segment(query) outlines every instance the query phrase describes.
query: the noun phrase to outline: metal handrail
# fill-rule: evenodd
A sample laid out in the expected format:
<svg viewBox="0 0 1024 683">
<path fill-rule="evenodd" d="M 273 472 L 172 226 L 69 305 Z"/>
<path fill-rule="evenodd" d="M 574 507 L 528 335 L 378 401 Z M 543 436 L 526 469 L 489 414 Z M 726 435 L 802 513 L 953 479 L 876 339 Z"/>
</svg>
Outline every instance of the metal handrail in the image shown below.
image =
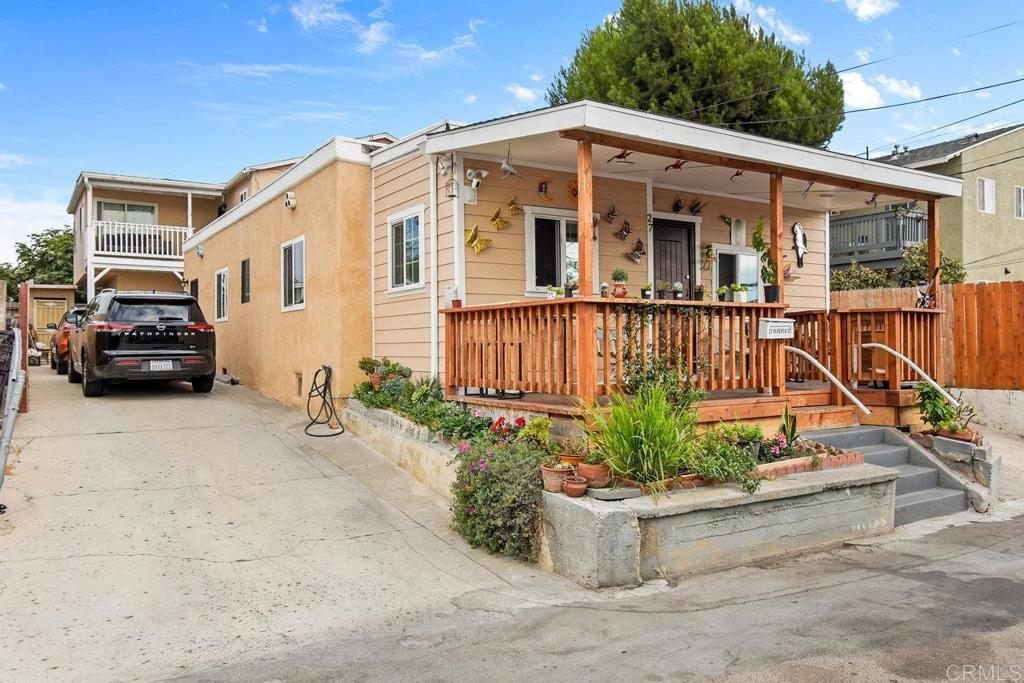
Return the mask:
<svg viewBox="0 0 1024 683">
<path fill-rule="evenodd" d="M 959 402 L 953 398 L 950 394 L 937 383 L 924 371 L 906 356 L 883 344 L 873 342 L 861 344 L 862 348 L 878 348 L 895 356 L 906 363 L 920 376 L 935 389 L 950 403 L 956 408 L 960 407 Z"/>
<path fill-rule="evenodd" d="M 4 394 L 4 399 L 2 409 L 2 430 L 0 430 L 0 490 L 2 490 L 7 460 L 13 436 L 14 427 L 17 416 L 26 379 L 25 372 L 21 366 L 21 355 L 22 351 L 20 329 L 14 328 L 14 344 L 10 357 L 10 369 L 7 388 Z M 4 508 L 0 505 L 0 513 Z"/>
<path fill-rule="evenodd" d="M 835 377 L 830 371 L 815 358 L 805 351 L 791 346 L 784 346 L 784 350 L 798 354 L 810 362 L 828 378 L 844 395 L 866 415 L 871 415 L 871 411 L 844 386 L 842 382 Z"/>
</svg>

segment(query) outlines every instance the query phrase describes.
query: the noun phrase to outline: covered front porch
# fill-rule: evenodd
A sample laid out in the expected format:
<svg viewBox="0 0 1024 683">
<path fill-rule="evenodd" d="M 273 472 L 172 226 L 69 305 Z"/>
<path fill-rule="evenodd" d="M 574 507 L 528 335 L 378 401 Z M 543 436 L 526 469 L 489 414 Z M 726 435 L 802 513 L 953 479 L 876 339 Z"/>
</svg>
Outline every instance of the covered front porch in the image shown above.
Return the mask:
<svg viewBox="0 0 1024 683">
<path fill-rule="evenodd" d="M 448 395 L 471 403 L 517 400 L 562 412 L 629 388 L 632 381 L 653 367 L 669 367 L 709 394 L 701 410 L 722 420 L 781 413 L 785 407 L 844 407 L 841 387 L 869 383 L 859 359 L 883 355 L 855 346 L 852 318 L 823 316 L 810 323 L 802 311 L 828 309 L 828 224 L 831 213 L 846 208 L 917 201 L 927 205 L 931 271 L 938 267 L 938 198 L 960 193 L 958 180 L 605 105 L 586 102 L 430 135 L 425 147 L 455 170 L 456 234 L 466 238 L 456 249 L 455 298 L 463 305 L 445 307 L 443 335 L 444 381 Z M 573 170 L 568 186 L 575 244 L 563 238 L 551 246 L 560 261 L 549 283 L 537 277 L 551 256 L 538 250 L 538 228 L 533 192 L 545 203 L 555 173 Z M 935 326 L 908 314 L 883 329 L 896 350 L 915 356 L 919 364 L 934 355 Z M 636 279 L 661 280 L 660 273 L 676 273 L 683 286 L 678 299 L 640 299 Z M 628 297 L 599 296 L 599 286 L 619 266 L 631 271 Z M 621 183 L 634 183 L 647 213 L 638 221 L 615 216 L 628 206 Z M 539 300 L 541 285 L 564 286 L 571 275 L 578 279 L 578 295 Z M 522 256 L 513 254 L 509 226 L 524 213 Z M 747 301 L 719 301 L 714 290 L 731 284 L 745 291 Z M 660 224 L 690 225 L 682 240 L 659 239 Z M 513 258 L 489 260 L 489 246 L 500 242 Z M 502 281 L 515 279 L 516 258 L 522 258 L 526 288 Z M 778 288 L 778 302 L 766 303 L 765 287 Z M 889 363 L 887 378 L 903 377 L 904 369 Z M 758 230 L 767 244 L 761 252 L 753 248 Z M 788 347 L 808 353 L 826 372 Z"/>
</svg>

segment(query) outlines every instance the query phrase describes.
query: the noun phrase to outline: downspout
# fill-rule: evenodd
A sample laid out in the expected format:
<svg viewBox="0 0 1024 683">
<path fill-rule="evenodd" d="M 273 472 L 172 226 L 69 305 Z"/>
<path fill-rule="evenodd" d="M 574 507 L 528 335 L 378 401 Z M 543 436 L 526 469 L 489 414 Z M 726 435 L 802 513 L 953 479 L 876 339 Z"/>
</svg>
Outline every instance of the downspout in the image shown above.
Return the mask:
<svg viewBox="0 0 1024 683">
<path fill-rule="evenodd" d="M 95 294 L 95 282 L 93 279 L 93 255 L 95 247 L 95 228 L 93 218 L 93 192 L 91 184 L 87 178 L 85 181 L 86 197 L 85 226 L 85 244 L 84 257 L 86 281 L 86 290 L 87 302 L 91 301 Z"/>
<path fill-rule="evenodd" d="M 824 282 L 825 292 L 825 309 L 826 313 L 830 312 L 831 306 L 831 291 L 830 287 L 831 265 L 830 230 L 830 225 L 831 211 L 826 209 L 824 222 L 825 228 L 825 263 L 826 265 Z"/>
<path fill-rule="evenodd" d="M 376 228 L 375 219 L 376 174 L 371 157 L 371 195 L 369 225 L 369 286 L 371 309 L 370 313 L 371 331 L 371 346 L 370 355 L 376 358 L 376 317 L 375 294 L 375 232 Z"/>
<path fill-rule="evenodd" d="M 437 158 L 432 154 L 429 158 L 429 181 L 431 230 L 430 234 L 431 244 L 430 250 L 431 268 L 431 281 L 430 285 L 431 299 L 430 317 L 431 325 L 430 343 L 431 347 L 431 376 L 437 377 L 439 364 L 438 331 L 439 320 L 438 299 L 438 257 L 437 192 Z"/>
<path fill-rule="evenodd" d="M 458 298 L 462 300 L 463 305 L 469 305 L 468 294 L 466 290 L 464 225 L 465 221 L 464 196 L 461 181 L 463 169 L 463 161 L 461 155 L 456 154 L 454 174 L 454 181 L 456 185 L 456 196 L 453 207 L 454 217 L 454 249 L 455 253 L 454 276 Z"/>
</svg>

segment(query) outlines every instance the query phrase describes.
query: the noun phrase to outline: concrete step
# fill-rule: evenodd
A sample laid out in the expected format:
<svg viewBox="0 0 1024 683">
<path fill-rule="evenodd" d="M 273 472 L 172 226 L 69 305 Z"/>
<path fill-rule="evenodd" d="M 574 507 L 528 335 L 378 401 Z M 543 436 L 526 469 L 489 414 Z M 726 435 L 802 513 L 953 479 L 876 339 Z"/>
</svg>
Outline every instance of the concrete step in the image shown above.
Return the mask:
<svg viewBox="0 0 1024 683">
<path fill-rule="evenodd" d="M 862 426 L 816 431 L 806 436 L 816 441 L 842 449 L 849 449 L 860 450 L 865 446 L 883 443 L 885 431 L 880 427 Z"/>
<path fill-rule="evenodd" d="M 896 496 L 895 517 L 895 525 L 899 526 L 924 519 L 951 514 L 965 510 L 969 507 L 965 491 L 936 487 L 928 489 L 902 494 Z"/>
<path fill-rule="evenodd" d="M 804 432 L 840 428 L 855 426 L 859 424 L 856 408 L 852 406 L 805 406 L 793 408 L 791 412 L 796 419 L 798 430 Z"/>
<path fill-rule="evenodd" d="M 850 449 L 864 453 L 865 463 L 887 467 L 896 467 L 909 462 L 909 448 L 905 446 L 885 444 L 870 445 L 855 447 Z"/>
<path fill-rule="evenodd" d="M 939 487 L 938 471 L 934 468 L 907 463 L 896 467 L 900 474 L 896 482 L 896 495 Z"/>
</svg>

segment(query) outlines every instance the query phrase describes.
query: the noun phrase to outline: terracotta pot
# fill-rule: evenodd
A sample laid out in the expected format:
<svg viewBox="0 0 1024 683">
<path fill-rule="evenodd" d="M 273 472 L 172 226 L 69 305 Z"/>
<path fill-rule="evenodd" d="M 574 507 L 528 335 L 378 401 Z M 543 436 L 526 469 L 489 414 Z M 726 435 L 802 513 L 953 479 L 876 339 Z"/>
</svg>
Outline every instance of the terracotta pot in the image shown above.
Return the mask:
<svg viewBox="0 0 1024 683">
<path fill-rule="evenodd" d="M 369 381 L 371 385 L 374 390 L 379 390 L 385 378 L 383 375 L 372 374 L 374 375 L 369 375 Z"/>
<path fill-rule="evenodd" d="M 584 478 L 587 482 L 590 488 L 603 488 L 609 485 L 611 477 L 610 467 L 606 464 L 589 464 L 581 461 L 577 467 L 577 475 Z"/>
<path fill-rule="evenodd" d="M 582 454 L 563 453 L 559 455 L 560 462 L 565 463 L 577 468 L 580 463 L 582 459 Z"/>
<path fill-rule="evenodd" d="M 617 282 L 613 284 L 612 293 L 613 298 L 626 298 L 628 295 L 628 290 L 625 284 Z"/>
<path fill-rule="evenodd" d="M 566 476 L 571 476 L 573 471 L 569 468 L 561 469 L 542 465 L 541 467 L 544 491 L 555 493 L 562 492 L 562 487 Z"/>
<path fill-rule="evenodd" d="M 568 476 L 564 478 L 563 487 L 564 493 L 569 497 L 580 497 L 584 495 L 588 487 L 587 480 L 579 476 Z"/>
<path fill-rule="evenodd" d="M 451 302 L 451 307 L 454 309 L 458 309 L 462 308 L 462 300 L 460 299 L 453 299 Z"/>
<path fill-rule="evenodd" d="M 944 430 L 937 431 L 937 435 L 942 437 L 981 445 L 981 434 L 972 429 L 969 429 L 961 432 L 951 432 Z"/>
</svg>

